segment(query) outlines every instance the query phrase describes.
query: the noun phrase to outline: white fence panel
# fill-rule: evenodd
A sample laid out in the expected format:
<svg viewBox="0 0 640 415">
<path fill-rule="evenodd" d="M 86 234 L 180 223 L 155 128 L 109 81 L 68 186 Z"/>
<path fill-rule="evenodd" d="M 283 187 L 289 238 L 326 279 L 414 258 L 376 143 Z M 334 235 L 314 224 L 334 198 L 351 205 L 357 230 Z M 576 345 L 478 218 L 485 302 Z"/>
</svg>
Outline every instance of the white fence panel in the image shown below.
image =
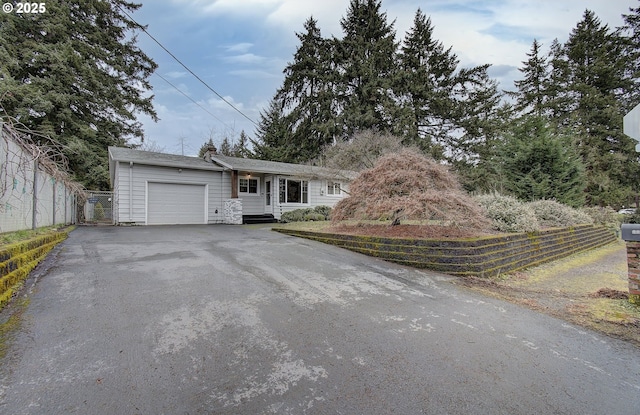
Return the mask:
<svg viewBox="0 0 640 415">
<path fill-rule="evenodd" d="M 33 145 L 27 140 L 5 124 L 0 123 L 0 233 L 31 229 L 47 226 L 72 224 L 76 222 L 76 209 L 80 185 L 67 179 L 66 173 L 56 169 L 54 164 L 50 161 L 42 158 L 42 152 L 33 151 Z"/>
</svg>

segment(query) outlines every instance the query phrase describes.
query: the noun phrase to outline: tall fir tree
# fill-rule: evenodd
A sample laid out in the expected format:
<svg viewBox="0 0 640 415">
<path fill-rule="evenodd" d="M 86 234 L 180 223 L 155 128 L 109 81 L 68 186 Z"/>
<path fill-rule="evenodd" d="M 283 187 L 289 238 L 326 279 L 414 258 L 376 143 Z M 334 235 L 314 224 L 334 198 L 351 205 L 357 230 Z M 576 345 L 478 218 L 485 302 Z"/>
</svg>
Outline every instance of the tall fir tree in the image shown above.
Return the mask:
<svg viewBox="0 0 640 415">
<path fill-rule="evenodd" d="M 288 123 L 283 111 L 284 104 L 281 100 L 277 99 L 277 95 L 272 99 L 267 110 L 261 112 L 260 120 L 256 132 L 256 139 L 250 140 L 252 144 L 254 157 L 260 159 L 284 162 L 291 162 L 295 159 L 298 152 L 291 139 L 291 127 Z"/>
<path fill-rule="evenodd" d="M 226 156 L 232 156 L 233 154 L 233 146 L 229 137 L 225 135 L 220 145 L 219 153 Z"/>
<path fill-rule="evenodd" d="M 528 60 L 523 62 L 524 66 L 520 70 L 524 77 L 520 80 L 514 82 L 518 92 L 509 94 L 516 99 L 515 110 L 523 114 L 534 114 L 539 117 L 543 115 L 545 111 L 547 96 L 545 89 L 548 77 L 548 65 L 546 57 L 542 56 L 541 45 L 535 38 L 531 47 L 531 51 L 527 54 Z"/>
<path fill-rule="evenodd" d="M 396 72 L 395 57 L 397 46 L 393 24 L 388 24 L 386 13 L 381 12 L 381 2 L 377 0 L 350 0 L 346 16 L 341 19 L 341 25 L 344 35 L 342 39 L 333 39 L 335 46 L 334 58 L 337 72 L 339 76 L 336 86 L 336 99 L 338 107 L 338 124 L 337 137 L 345 140 L 350 138 L 355 132 L 370 129 L 381 131 L 391 131 L 395 104 L 392 98 L 391 89 Z"/>
<path fill-rule="evenodd" d="M 404 138 L 405 143 L 414 144 L 436 159 L 443 159 L 445 137 L 457 128 L 455 120 L 455 104 L 454 89 L 458 85 L 456 74 L 459 62 L 451 47 L 445 50 L 443 44 L 434 38 L 432 22 L 419 8 L 415 15 L 413 25 L 407 33 L 398 56 L 399 75 L 393 89 L 399 108 L 399 116 L 395 117 L 394 133 Z"/>
<path fill-rule="evenodd" d="M 238 140 L 233 146 L 231 150 L 231 155 L 235 157 L 246 158 L 251 158 L 252 154 L 249 148 L 249 139 L 244 130 L 243 129 L 240 133 Z"/>
<path fill-rule="evenodd" d="M 568 125 L 567 116 L 571 111 L 571 102 L 572 98 L 566 93 L 569 83 L 569 65 L 564 46 L 556 37 L 552 42 L 548 56 L 548 75 L 543 84 L 543 89 L 546 95 L 545 108 L 545 112 L 554 122 L 559 128 Z"/>
<path fill-rule="evenodd" d="M 624 25 L 619 29 L 618 34 L 625 40 L 624 45 L 624 55 L 626 66 L 626 77 L 630 85 L 626 90 L 623 99 L 624 107 L 627 112 L 640 103 L 640 7 L 629 8 L 630 14 L 623 14 Z"/>
<path fill-rule="evenodd" d="M 567 89 L 563 93 L 570 105 L 560 124 L 568 126 L 578 139 L 579 149 L 587 168 L 587 203 L 594 205 L 621 205 L 630 197 L 633 188 L 637 187 L 636 180 L 638 169 L 633 141 L 622 132 L 622 120 L 624 113 L 621 103 L 625 89 L 629 87 L 629 81 L 626 76 L 626 64 L 623 51 L 624 43 L 620 36 L 612 31 L 598 19 L 592 11 L 586 10 L 582 19 L 573 30 L 565 46 L 565 53 L 568 71 Z"/>
<path fill-rule="evenodd" d="M 301 43 L 295 52 L 293 62 L 287 65 L 284 71 L 285 79 L 277 97 L 284 105 L 286 121 L 291 127 L 288 162 L 304 162 L 317 156 L 324 146 L 333 143 L 336 130 L 334 102 L 334 92 L 335 74 L 332 57 L 331 42 L 322 38 L 320 30 L 315 19 L 309 18 L 304 25 L 306 32 L 296 34 Z"/>
<path fill-rule="evenodd" d="M 1 71 L 0 104 L 8 116 L 14 117 L 30 129 L 45 134 L 64 145 L 64 151 L 76 179 L 89 188 L 109 189 L 107 150 L 108 145 L 125 145 L 130 138 L 143 138 L 142 124 L 135 118 L 138 112 L 157 118 L 152 106 L 151 86 L 148 79 L 155 69 L 157 64 L 136 46 L 136 24 L 127 15 L 141 6 L 124 0 L 85 0 L 73 2 L 53 0 L 46 2 L 46 13 L 34 14 L 0 13 L 0 59 L 3 63 Z"/>
</svg>

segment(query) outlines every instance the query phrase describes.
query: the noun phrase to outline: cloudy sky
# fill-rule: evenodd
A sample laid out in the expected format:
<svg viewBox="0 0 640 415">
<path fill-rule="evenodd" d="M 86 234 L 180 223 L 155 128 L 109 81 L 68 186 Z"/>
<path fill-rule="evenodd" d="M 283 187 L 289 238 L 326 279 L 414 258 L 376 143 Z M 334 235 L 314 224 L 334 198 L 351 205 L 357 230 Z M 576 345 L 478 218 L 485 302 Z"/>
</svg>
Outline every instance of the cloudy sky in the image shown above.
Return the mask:
<svg viewBox="0 0 640 415">
<path fill-rule="evenodd" d="M 155 106 L 161 121 L 155 123 L 145 116 L 140 117 L 146 131 L 146 142 L 157 150 L 176 154 L 195 155 L 202 144 L 211 137 L 218 145 L 226 135 L 233 139 L 243 130 L 252 138 L 255 134 L 255 125 L 283 80 L 283 70 L 300 44 L 295 34 L 302 32 L 305 20 L 312 15 L 316 19 L 324 37 L 342 37 L 340 19 L 346 15 L 349 0 L 138 0 L 144 5 L 132 15 L 137 22 L 148 26 L 148 32 L 206 84 L 202 83 L 151 38 L 142 32 L 138 38 L 138 46 L 160 66 L 150 80 L 154 86 Z M 640 4 L 635 0 L 382 0 L 382 9 L 387 15 L 388 22 L 394 22 L 397 37 L 400 41 L 412 25 L 418 7 L 431 18 L 436 38 L 456 53 L 462 66 L 491 64 L 490 75 L 499 81 L 502 89 L 512 89 L 514 80 L 520 79 L 520 68 L 535 38 L 542 43 L 544 53 L 555 37 L 564 43 L 587 9 L 592 10 L 602 22 L 615 29 L 623 24 L 622 16 Z"/>
</svg>

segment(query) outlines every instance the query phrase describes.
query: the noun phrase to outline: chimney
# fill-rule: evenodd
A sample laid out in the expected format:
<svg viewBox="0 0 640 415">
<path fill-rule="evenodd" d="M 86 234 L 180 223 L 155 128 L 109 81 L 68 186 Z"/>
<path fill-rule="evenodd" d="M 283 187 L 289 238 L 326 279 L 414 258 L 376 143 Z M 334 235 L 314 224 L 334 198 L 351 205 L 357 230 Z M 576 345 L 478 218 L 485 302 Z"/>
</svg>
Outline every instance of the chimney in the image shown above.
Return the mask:
<svg viewBox="0 0 640 415">
<path fill-rule="evenodd" d="M 208 145 L 208 146 L 205 152 L 204 153 L 204 160 L 208 162 L 212 162 L 211 156 L 217 154 L 217 150 L 215 146 L 213 145 Z"/>
</svg>

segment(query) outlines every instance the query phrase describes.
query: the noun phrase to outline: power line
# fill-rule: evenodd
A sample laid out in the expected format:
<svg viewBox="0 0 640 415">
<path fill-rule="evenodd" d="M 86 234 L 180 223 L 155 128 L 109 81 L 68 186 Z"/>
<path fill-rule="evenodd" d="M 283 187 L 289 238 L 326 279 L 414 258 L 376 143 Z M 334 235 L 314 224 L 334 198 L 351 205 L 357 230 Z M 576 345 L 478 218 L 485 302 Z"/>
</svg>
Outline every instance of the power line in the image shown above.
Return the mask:
<svg viewBox="0 0 640 415">
<path fill-rule="evenodd" d="M 145 27 L 140 24 L 127 13 L 120 5 L 116 4 L 120 11 L 125 15 L 136 25 L 144 32 L 157 44 L 166 52 L 177 62 L 191 74 L 207 88 L 217 96 L 225 103 L 257 127 L 259 126 L 255 121 L 241 111 L 216 91 L 203 80 L 188 67 L 170 51 L 152 35 L 147 31 Z"/>
<path fill-rule="evenodd" d="M 231 129 L 226 123 L 206 108 L 196 101 L 191 97 L 181 90 L 176 86 L 164 77 L 159 74 L 154 72 L 153 75 L 159 77 L 185 97 L 195 104 L 210 115 L 216 119 L 228 128 Z"/>
</svg>

